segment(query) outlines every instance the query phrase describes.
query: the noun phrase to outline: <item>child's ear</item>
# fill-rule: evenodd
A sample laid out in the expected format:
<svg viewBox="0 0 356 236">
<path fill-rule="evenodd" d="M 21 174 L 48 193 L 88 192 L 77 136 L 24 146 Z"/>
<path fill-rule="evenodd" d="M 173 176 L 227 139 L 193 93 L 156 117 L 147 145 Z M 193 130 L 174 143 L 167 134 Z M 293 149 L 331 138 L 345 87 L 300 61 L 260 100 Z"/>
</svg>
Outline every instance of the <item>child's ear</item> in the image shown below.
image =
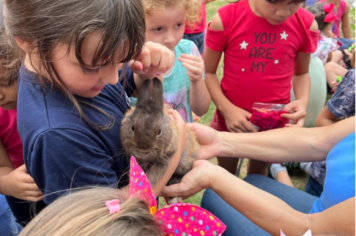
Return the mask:
<svg viewBox="0 0 356 236">
<path fill-rule="evenodd" d="M 30 43 L 21 39 L 17 37 L 15 37 L 15 41 L 20 48 L 26 53 L 30 50 L 29 49 Z"/>
</svg>

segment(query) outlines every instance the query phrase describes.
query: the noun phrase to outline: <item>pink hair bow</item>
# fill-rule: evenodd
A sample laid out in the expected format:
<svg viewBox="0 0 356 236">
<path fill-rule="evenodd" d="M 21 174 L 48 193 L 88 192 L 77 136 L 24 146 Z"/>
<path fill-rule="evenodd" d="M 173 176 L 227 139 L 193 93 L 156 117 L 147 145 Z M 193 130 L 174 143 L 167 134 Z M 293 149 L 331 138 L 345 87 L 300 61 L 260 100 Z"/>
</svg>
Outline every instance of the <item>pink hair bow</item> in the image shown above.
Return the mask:
<svg viewBox="0 0 356 236">
<path fill-rule="evenodd" d="M 150 184 L 145 173 L 137 163 L 135 158 L 131 156 L 130 171 L 130 176 L 129 191 L 130 197 L 134 196 L 139 197 L 143 200 L 148 201 L 151 213 L 155 215 L 156 219 L 166 236 L 172 235 L 211 236 L 220 235 L 225 231 L 226 227 L 219 219 L 209 212 L 195 205 L 184 203 L 172 204 L 160 209 L 157 212 L 157 202 Z"/>
<path fill-rule="evenodd" d="M 325 22 L 329 23 L 335 20 L 336 18 L 336 16 L 334 12 L 333 13 L 334 4 L 325 4 L 324 3 L 323 8 L 326 13 L 328 13 L 324 19 L 324 23 Z"/>
</svg>

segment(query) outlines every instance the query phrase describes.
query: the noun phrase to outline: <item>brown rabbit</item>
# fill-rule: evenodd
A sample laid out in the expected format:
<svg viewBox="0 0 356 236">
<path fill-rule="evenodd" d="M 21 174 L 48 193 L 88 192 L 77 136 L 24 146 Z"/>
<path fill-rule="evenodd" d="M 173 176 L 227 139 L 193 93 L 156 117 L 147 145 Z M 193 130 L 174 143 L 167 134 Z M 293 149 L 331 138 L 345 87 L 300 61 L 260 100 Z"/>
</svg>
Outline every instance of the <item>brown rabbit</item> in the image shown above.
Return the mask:
<svg viewBox="0 0 356 236">
<path fill-rule="evenodd" d="M 164 174 L 168 167 L 169 162 L 175 153 L 178 147 L 178 131 L 174 122 L 169 117 L 164 106 L 163 93 L 163 86 L 159 79 L 155 78 L 152 80 L 147 80 L 143 83 L 138 95 L 136 108 L 132 108 L 126 113 L 121 125 L 121 141 L 124 149 L 128 157 L 135 156 L 138 163 L 146 173 L 152 186 L 155 186 L 158 181 Z M 193 131 L 189 131 L 186 149 L 183 153 L 179 164 L 176 170 L 167 185 L 179 183 L 184 175 L 192 169 L 193 162 L 197 155 L 199 147 Z"/>
</svg>

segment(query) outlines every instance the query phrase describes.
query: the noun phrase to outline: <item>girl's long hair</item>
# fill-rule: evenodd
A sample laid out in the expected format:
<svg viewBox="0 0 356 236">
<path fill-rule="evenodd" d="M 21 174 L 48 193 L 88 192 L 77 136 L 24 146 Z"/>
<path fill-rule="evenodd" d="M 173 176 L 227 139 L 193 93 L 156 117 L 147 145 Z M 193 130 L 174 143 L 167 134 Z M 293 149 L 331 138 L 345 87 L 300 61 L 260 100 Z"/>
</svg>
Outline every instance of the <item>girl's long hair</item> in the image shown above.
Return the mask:
<svg viewBox="0 0 356 236">
<path fill-rule="evenodd" d="M 4 0 L 4 20 L 5 26 L 11 41 L 15 45 L 15 37 L 24 41 L 30 45 L 29 54 L 36 52 L 38 55 L 40 63 L 36 69 L 39 76 L 40 83 L 58 90 L 67 96 L 77 109 L 80 116 L 91 125 L 102 130 L 110 128 L 114 122 L 110 122 L 105 126 L 100 126 L 93 124 L 87 119 L 79 102 L 62 81 L 53 65 L 51 54 L 55 48 L 60 43 L 69 44 L 68 51 L 69 54 L 70 47 L 74 47 L 76 58 L 81 66 L 85 66 L 82 55 L 83 46 L 83 42 L 88 35 L 93 32 L 98 32 L 102 34 L 102 38 L 97 48 L 94 56 L 92 60 L 93 67 L 102 59 L 107 64 L 116 62 L 115 53 L 118 49 L 125 49 L 122 62 L 126 63 L 130 60 L 138 57 L 145 41 L 145 32 L 144 11 L 143 6 L 140 0 L 37 0 Z M 31 61 L 32 66 L 35 64 Z"/>
</svg>

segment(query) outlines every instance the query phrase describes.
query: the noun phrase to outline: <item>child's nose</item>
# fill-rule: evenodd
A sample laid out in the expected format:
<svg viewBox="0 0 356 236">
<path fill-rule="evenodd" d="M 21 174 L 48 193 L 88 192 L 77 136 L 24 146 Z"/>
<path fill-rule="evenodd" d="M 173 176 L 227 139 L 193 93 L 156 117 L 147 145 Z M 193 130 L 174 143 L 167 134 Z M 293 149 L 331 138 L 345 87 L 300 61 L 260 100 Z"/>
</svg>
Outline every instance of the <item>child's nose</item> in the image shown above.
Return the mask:
<svg viewBox="0 0 356 236">
<path fill-rule="evenodd" d="M 101 79 L 105 84 L 109 84 L 114 85 L 118 83 L 119 78 L 118 74 L 119 70 L 119 67 L 117 66 L 107 65 L 103 72 L 102 79 Z"/>
<path fill-rule="evenodd" d="M 278 16 L 282 18 L 286 18 L 290 16 L 290 10 L 288 9 L 279 9 L 276 14 Z"/>
<path fill-rule="evenodd" d="M 172 32 L 168 32 L 166 35 L 164 42 L 164 43 L 168 44 L 173 43 L 175 39 L 173 33 Z"/>
</svg>

